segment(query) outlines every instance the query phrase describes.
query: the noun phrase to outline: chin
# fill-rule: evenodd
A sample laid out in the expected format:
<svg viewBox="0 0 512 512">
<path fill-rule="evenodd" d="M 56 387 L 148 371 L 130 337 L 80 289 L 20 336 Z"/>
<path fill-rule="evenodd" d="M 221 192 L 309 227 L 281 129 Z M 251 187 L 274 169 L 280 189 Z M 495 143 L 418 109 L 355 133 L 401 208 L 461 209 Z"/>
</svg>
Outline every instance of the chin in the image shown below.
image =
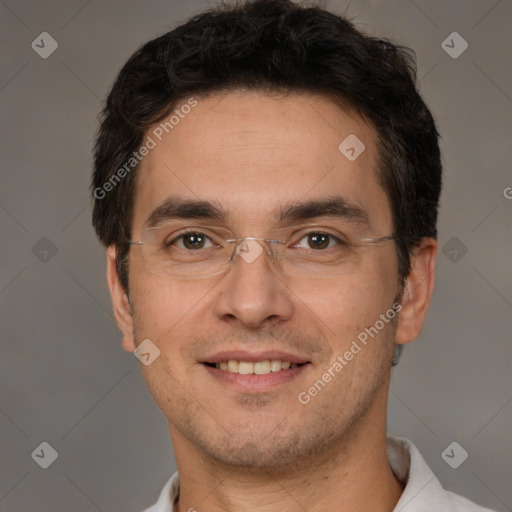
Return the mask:
<svg viewBox="0 0 512 512">
<path fill-rule="evenodd" d="M 209 430 L 196 431 L 192 443 L 199 447 L 205 456 L 210 460 L 220 465 L 249 471 L 276 470 L 285 469 L 292 465 L 296 465 L 299 461 L 307 459 L 308 455 L 322 450 L 332 437 L 332 432 L 324 432 L 324 436 L 318 434 L 322 431 L 314 428 L 307 428 L 303 425 L 284 425 L 282 420 L 271 425 L 254 422 L 247 428 L 238 425 L 228 433 L 222 428 L 215 433 L 211 430 L 208 437 L 203 434 Z"/>
<path fill-rule="evenodd" d="M 305 441 L 297 438 L 290 438 L 285 441 L 281 439 L 280 444 L 263 443 L 258 441 L 248 441 L 237 445 L 223 446 L 222 449 L 210 449 L 209 456 L 218 463 L 229 466 L 246 470 L 268 470 L 277 469 L 296 462 L 302 455 L 303 447 L 299 446 Z"/>
</svg>

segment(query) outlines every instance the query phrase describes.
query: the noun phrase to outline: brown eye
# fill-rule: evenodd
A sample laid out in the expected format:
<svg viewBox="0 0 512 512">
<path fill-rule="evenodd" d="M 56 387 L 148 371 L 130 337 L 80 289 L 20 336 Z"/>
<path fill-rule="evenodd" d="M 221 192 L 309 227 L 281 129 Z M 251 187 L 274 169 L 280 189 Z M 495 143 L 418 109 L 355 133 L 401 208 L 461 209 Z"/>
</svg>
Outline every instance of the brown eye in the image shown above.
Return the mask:
<svg viewBox="0 0 512 512">
<path fill-rule="evenodd" d="M 204 247 L 206 239 L 205 236 L 199 233 L 191 233 L 183 236 L 183 245 L 188 249 L 199 249 Z"/>
<path fill-rule="evenodd" d="M 210 239 L 205 234 L 198 232 L 189 232 L 181 235 L 177 237 L 173 240 L 165 245 L 170 246 L 175 245 L 181 249 L 192 250 L 196 250 L 206 248 L 214 246 L 213 245 Z"/>
<path fill-rule="evenodd" d="M 311 248 L 316 249 L 324 249 L 328 247 L 329 245 L 329 236 L 324 234 L 309 234 L 308 237 L 308 244 Z"/>
<path fill-rule="evenodd" d="M 342 242 L 336 237 L 328 233 L 316 232 L 311 232 L 304 235 L 301 239 L 295 246 L 296 247 L 304 249 L 322 250 L 330 248 L 336 245 L 338 245 Z"/>
</svg>

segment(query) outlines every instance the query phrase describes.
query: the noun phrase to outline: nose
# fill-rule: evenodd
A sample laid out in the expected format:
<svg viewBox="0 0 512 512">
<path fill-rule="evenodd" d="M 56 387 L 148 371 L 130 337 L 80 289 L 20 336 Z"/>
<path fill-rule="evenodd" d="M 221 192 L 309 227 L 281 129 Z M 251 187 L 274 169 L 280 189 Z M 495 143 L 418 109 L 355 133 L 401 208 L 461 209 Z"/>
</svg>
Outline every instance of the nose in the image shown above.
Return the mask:
<svg viewBox="0 0 512 512">
<path fill-rule="evenodd" d="M 215 304 L 215 315 L 223 321 L 228 322 L 251 329 L 257 329 L 263 327 L 267 324 L 275 324 L 290 319 L 294 310 L 294 305 L 291 292 L 287 288 L 283 278 L 271 266 L 272 256 L 263 243 L 253 238 L 247 238 L 237 246 L 230 264 L 230 270 L 224 277 L 218 289 L 218 294 Z"/>
</svg>

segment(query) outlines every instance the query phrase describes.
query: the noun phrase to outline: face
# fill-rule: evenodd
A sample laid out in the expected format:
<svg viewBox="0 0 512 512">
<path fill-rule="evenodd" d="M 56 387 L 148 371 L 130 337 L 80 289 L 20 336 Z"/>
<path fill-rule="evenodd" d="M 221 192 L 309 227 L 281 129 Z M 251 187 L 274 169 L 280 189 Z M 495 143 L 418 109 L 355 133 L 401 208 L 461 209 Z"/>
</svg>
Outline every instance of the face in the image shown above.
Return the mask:
<svg viewBox="0 0 512 512">
<path fill-rule="evenodd" d="M 124 312 L 117 313 L 128 350 L 148 338 L 160 349 L 160 355 L 150 366 L 141 366 L 149 389 L 168 421 L 172 437 L 180 440 L 212 460 L 237 466 L 270 467 L 291 462 L 341 439 L 374 408 L 386 409 L 382 403 L 399 323 L 388 313 L 400 291 L 394 241 L 359 247 L 344 264 L 347 271 L 333 277 L 307 271 L 307 266 L 295 274 L 284 272 L 281 261 L 272 261 L 263 250 L 254 260 L 236 256 L 223 273 L 204 278 L 175 278 L 151 272 L 141 244 L 130 247 L 129 266 L 130 309 L 124 296 Z M 136 184 L 132 240 L 145 239 L 147 220 L 159 212 L 158 221 L 181 228 L 192 226 L 196 232 L 230 232 L 233 238 L 252 237 L 272 240 L 281 233 L 337 232 L 339 227 L 368 238 L 382 237 L 393 233 L 389 202 L 377 179 L 377 136 L 373 127 L 351 111 L 343 111 L 326 98 L 311 95 L 269 96 L 254 91 L 218 94 L 203 99 L 163 137 L 142 161 Z M 185 207 L 175 219 L 176 208 L 161 208 L 191 201 L 211 202 L 224 217 L 203 211 L 188 219 Z M 356 159 L 350 159 L 337 147 L 351 133 L 364 143 L 365 149 Z M 180 250 L 193 250 L 199 239 L 180 239 Z M 263 375 L 234 373 L 225 369 L 227 360 L 231 369 L 238 367 L 240 372 L 257 371 Z M 326 240 L 302 235 L 301 245 Z M 325 202 L 334 200 L 343 207 L 326 211 Z M 361 333 L 373 326 L 374 330 L 363 345 Z M 282 215 L 298 205 L 299 216 Z M 336 240 L 331 238 L 328 250 L 336 250 Z M 299 207 L 315 203 L 317 211 Z M 258 252 L 257 246 L 245 247 Z"/>
</svg>

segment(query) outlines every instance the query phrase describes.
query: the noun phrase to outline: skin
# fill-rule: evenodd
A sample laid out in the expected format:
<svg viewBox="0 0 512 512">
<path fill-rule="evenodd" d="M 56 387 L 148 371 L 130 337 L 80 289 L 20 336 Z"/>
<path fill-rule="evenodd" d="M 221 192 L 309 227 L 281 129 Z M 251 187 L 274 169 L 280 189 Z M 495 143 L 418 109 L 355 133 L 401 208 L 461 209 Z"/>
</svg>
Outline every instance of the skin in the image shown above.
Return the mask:
<svg viewBox="0 0 512 512">
<path fill-rule="evenodd" d="M 132 352 L 144 338 L 152 339 L 162 353 L 150 366 L 141 366 L 148 388 L 167 419 L 180 477 L 181 495 L 175 510 L 241 511 L 392 511 L 403 489 L 391 471 L 386 454 L 386 407 L 394 342 L 404 344 L 416 338 L 421 331 L 433 289 L 437 241 L 425 237 L 413 255 L 411 272 L 402 291 L 398 285 L 397 258 L 393 241 L 366 249 L 350 272 L 336 279 L 286 278 L 263 255 L 249 265 L 239 258 L 225 275 L 196 280 L 177 280 L 151 274 L 141 259 L 140 246 L 129 250 L 129 300 L 115 270 L 115 246 L 107 248 L 108 278 L 116 319 L 122 332 L 124 349 Z M 238 237 L 267 237 L 283 204 L 340 195 L 363 208 L 368 214 L 372 236 L 385 236 L 393 232 L 390 204 L 377 179 L 377 135 L 372 125 L 348 109 L 342 110 L 324 97 L 309 95 L 272 96 L 254 91 L 237 91 L 198 98 L 198 104 L 143 160 L 137 180 L 132 234 L 136 241 L 142 234 L 143 223 L 154 208 L 171 196 L 216 201 L 230 212 L 227 224 Z M 311 361 L 296 378 L 265 392 L 239 392 L 212 377 L 199 362 L 218 350 L 255 350 L 276 349 L 300 355 Z M 296 396 L 309 388 L 350 345 L 359 333 L 379 319 L 403 291 L 402 309 L 397 320 L 389 323 L 306 406 L 299 403 Z M 353 163 L 340 153 L 337 146 L 350 134 L 356 134 L 367 148 Z"/>
</svg>

